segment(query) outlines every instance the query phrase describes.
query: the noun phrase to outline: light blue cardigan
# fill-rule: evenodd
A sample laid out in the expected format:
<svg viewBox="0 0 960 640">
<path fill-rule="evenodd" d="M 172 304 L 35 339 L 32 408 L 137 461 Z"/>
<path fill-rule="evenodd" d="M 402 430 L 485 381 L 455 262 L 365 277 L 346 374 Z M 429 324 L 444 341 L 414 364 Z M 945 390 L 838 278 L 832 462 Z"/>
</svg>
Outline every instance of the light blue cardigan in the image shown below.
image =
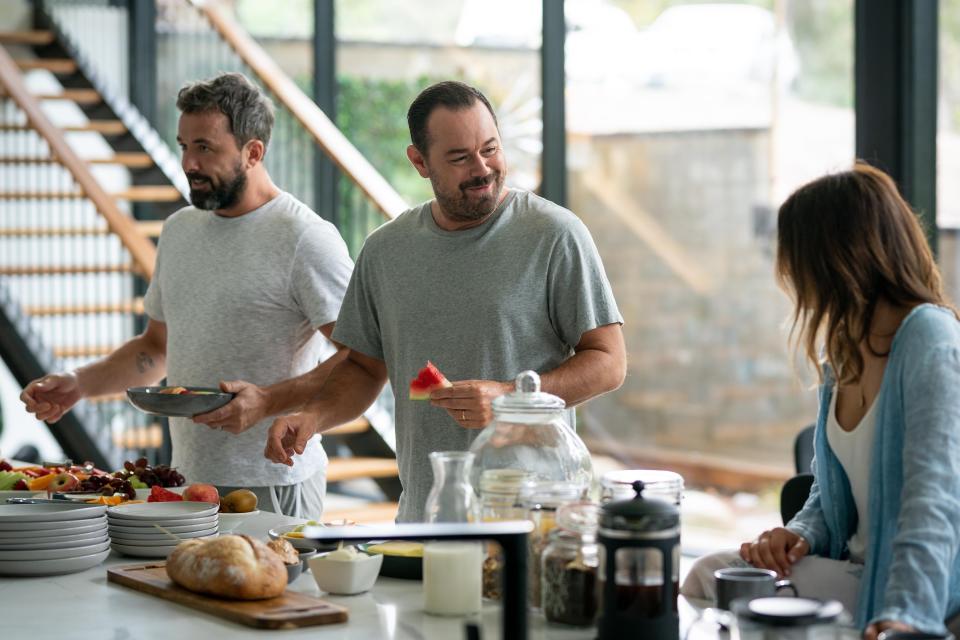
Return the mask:
<svg viewBox="0 0 960 640">
<path fill-rule="evenodd" d="M 898 620 L 925 632 L 944 633 L 944 620 L 960 612 L 960 325 L 949 310 L 927 304 L 916 307 L 903 321 L 894 338 L 877 400 L 876 431 L 870 475 L 869 510 L 869 539 L 855 620 L 859 629 L 878 620 Z M 827 367 L 824 377 L 815 434 L 814 485 L 803 508 L 786 527 L 808 540 L 813 554 L 841 560 L 847 556 L 847 542 L 857 526 L 857 512 L 846 474 L 827 441 L 825 425 L 835 379 Z"/>
</svg>

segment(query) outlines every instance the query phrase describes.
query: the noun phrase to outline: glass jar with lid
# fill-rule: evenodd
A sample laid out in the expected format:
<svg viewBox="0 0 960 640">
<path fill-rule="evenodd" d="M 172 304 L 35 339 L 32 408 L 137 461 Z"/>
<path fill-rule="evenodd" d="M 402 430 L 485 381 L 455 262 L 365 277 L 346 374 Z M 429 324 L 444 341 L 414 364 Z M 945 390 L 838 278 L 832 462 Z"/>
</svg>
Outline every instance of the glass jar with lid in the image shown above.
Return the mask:
<svg viewBox="0 0 960 640">
<path fill-rule="evenodd" d="M 481 511 L 481 521 L 488 522 L 522 520 L 526 518 L 526 510 L 519 504 L 518 495 L 528 475 L 525 471 L 514 469 L 487 469 L 481 475 L 479 483 Z M 483 598 L 500 599 L 502 591 L 501 582 L 503 559 L 502 551 L 497 543 L 491 542 L 487 546 L 483 567 Z"/>
<path fill-rule="evenodd" d="M 591 503 L 575 503 L 560 507 L 557 512 L 557 527 L 549 534 L 549 541 L 543 552 L 541 563 L 541 602 L 543 613 L 548 621 L 577 626 L 588 626 L 594 623 L 597 611 L 597 582 L 599 559 L 596 538 L 598 507 Z"/>
<path fill-rule="evenodd" d="M 588 487 L 564 482 L 529 482 L 522 488 L 519 499 L 526 511 L 526 517 L 535 525 L 529 537 L 529 549 L 528 564 L 529 572 L 528 587 L 530 596 L 529 601 L 532 608 L 539 609 L 541 602 L 541 562 L 543 551 L 548 543 L 550 534 L 557 526 L 556 518 L 558 509 L 564 505 L 582 500 Z"/>
<path fill-rule="evenodd" d="M 564 418 L 565 403 L 562 398 L 540 391 L 540 377 L 535 371 L 524 371 L 516 377 L 514 392 L 496 398 L 493 402 L 493 421 L 483 429 L 469 449 L 476 456 L 471 480 L 479 493 L 481 475 L 489 469 L 509 469 L 526 471 L 529 480 L 536 482 L 553 481 L 588 487 L 593 479 L 591 458 L 586 446 Z"/>
</svg>

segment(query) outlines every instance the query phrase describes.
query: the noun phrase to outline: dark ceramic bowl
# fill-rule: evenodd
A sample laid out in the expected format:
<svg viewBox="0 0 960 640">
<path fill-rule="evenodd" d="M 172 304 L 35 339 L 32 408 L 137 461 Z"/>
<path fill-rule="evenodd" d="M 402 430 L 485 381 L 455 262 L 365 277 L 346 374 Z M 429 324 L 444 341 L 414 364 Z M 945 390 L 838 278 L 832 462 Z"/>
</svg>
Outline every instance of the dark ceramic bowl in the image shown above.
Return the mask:
<svg viewBox="0 0 960 640">
<path fill-rule="evenodd" d="M 294 581 L 303 573 L 309 570 L 308 562 L 307 561 L 319 553 L 315 550 L 311 551 L 298 551 L 300 562 L 293 565 L 285 564 L 288 577 L 288 585 Z"/>
<path fill-rule="evenodd" d="M 167 417 L 191 417 L 214 410 L 226 404 L 234 397 L 234 393 L 226 393 L 214 388 L 192 387 L 184 387 L 192 393 L 174 394 L 160 393 L 160 391 L 170 387 L 135 387 L 127 389 L 127 395 L 131 403 L 137 408 L 147 413 Z"/>
</svg>

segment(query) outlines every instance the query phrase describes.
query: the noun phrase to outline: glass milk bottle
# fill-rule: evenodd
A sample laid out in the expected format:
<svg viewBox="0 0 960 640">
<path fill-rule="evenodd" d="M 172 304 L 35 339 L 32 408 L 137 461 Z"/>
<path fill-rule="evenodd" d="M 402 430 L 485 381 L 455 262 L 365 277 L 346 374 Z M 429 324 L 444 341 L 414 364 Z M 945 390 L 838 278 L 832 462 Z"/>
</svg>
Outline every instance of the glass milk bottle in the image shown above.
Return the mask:
<svg viewBox="0 0 960 640">
<path fill-rule="evenodd" d="M 424 545 L 423 578 L 426 612 L 434 615 L 455 616 L 467 615 L 479 612 L 481 606 L 483 547 L 479 542 L 431 542 Z M 432 452 L 430 456 L 434 479 L 426 504 L 427 523 L 456 522 L 467 523 L 479 521 L 479 507 L 470 480 L 470 472 L 474 456 L 468 452 Z"/>
</svg>

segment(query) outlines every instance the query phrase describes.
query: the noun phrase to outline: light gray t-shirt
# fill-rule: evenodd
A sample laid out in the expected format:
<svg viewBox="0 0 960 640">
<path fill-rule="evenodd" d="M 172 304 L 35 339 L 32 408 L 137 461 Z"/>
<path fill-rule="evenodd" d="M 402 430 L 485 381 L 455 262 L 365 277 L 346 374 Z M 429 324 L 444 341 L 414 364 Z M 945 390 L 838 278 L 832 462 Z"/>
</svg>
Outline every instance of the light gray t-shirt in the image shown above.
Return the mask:
<svg viewBox="0 0 960 640">
<path fill-rule="evenodd" d="M 407 397 L 409 383 L 429 359 L 451 380 L 480 379 L 511 381 L 521 370 L 551 371 L 571 356 L 584 331 L 622 321 L 597 251 L 588 230 L 573 213 L 526 191 L 510 191 L 490 220 L 474 228 L 450 232 L 437 227 L 426 202 L 379 228 L 366 240 L 347 291 L 333 338 L 363 354 L 385 361 L 391 385 L 396 392 L 396 438 L 402 489 L 398 521 L 421 521 L 433 478 L 427 454 L 441 450 L 466 450 L 480 431 L 461 428 L 443 409 Z"/>
<path fill-rule="evenodd" d="M 338 230 L 289 194 L 283 192 L 262 207 L 234 219 L 189 206 L 167 219 L 160 237 L 156 270 L 144 300 L 148 316 L 167 325 L 167 383 L 172 385 L 217 387 L 221 380 L 243 380 L 265 386 L 307 372 L 334 349 L 317 328 L 336 320 L 353 265 Z M 189 481 L 236 486 L 286 485 L 299 482 L 325 468 L 326 458 L 318 437 L 313 439 L 293 467 L 271 463 L 263 455 L 270 418 L 239 435 L 216 431 L 183 418 L 170 419 L 174 464 Z"/>
</svg>

